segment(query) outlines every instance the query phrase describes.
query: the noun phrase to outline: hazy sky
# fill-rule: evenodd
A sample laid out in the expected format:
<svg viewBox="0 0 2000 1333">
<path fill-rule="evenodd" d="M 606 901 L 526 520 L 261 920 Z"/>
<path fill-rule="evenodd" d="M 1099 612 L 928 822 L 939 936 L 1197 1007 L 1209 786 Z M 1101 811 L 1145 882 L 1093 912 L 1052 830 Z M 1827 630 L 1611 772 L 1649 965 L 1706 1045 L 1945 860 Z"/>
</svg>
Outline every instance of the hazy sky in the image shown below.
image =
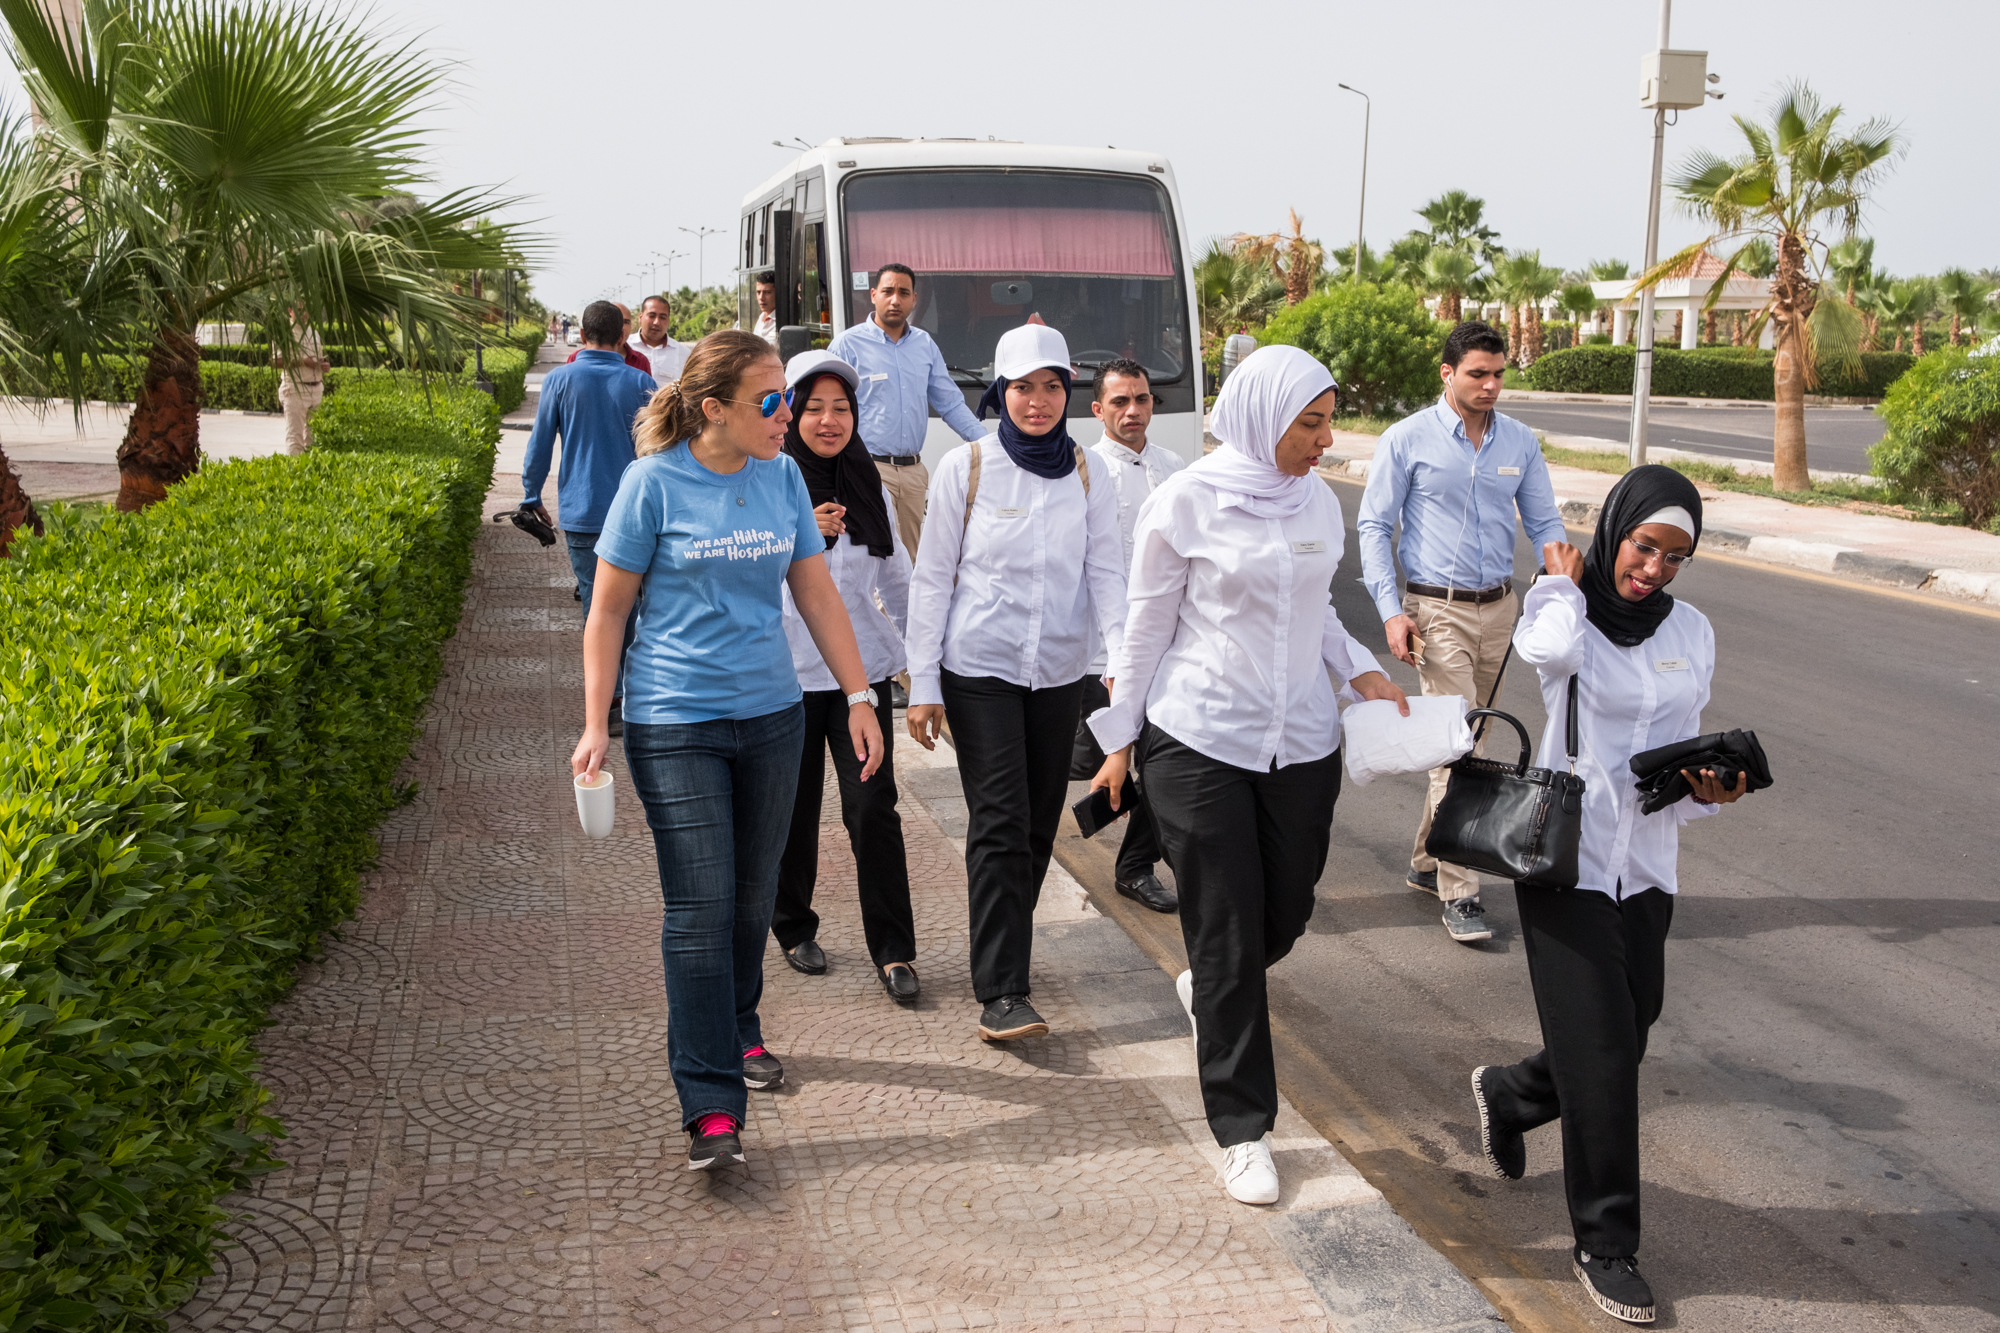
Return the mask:
<svg viewBox="0 0 2000 1333">
<path fill-rule="evenodd" d="M 547 302 L 575 309 L 609 289 L 637 293 L 631 274 L 653 251 L 696 250 L 680 227 L 725 229 L 706 243 L 709 282 L 725 279 L 740 197 L 788 159 L 770 140 L 848 135 L 963 136 L 1152 149 L 1172 159 L 1192 237 L 1281 228 L 1289 206 L 1330 249 L 1353 240 L 1362 136 L 1362 101 L 1334 86 L 1347 81 L 1373 96 L 1366 234 L 1377 249 L 1417 224 L 1411 210 L 1450 187 L 1481 195 L 1505 246 L 1541 247 L 1544 262 L 1572 268 L 1596 257 L 1641 258 L 1651 115 L 1637 105 L 1638 56 L 1656 42 L 1658 0 L 1535 0 L 1507 5 L 1187 4 L 1011 3 L 1001 7 L 862 0 L 834 4 L 522 3 L 517 0 L 408 0 L 376 9 L 379 21 L 453 65 L 454 82 L 433 115 L 439 183 L 496 185 L 528 198 L 518 215 L 539 219 L 552 244 L 536 288 Z M 1727 100 L 1685 113 L 1668 133 L 1668 167 L 1697 144 L 1732 153 L 1742 142 L 1729 113 L 1759 113 L 1785 81 L 1803 78 L 1858 120 L 1881 114 L 1900 122 L 1910 150 L 1871 203 L 1863 229 L 1878 238 L 1877 262 L 1898 273 L 2000 265 L 2000 177 L 1990 131 L 1991 54 L 2000 47 L 2000 6 L 1985 0 L 1822 1 L 1811 5 L 1753 0 L 1677 0 L 1672 45 L 1706 50 Z M 1662 254 L 1700 235 L 1691 220 L 1667 213 Z M 692 258 L 675 263 L 676 283 L 696 277 Z"/>
</svg>

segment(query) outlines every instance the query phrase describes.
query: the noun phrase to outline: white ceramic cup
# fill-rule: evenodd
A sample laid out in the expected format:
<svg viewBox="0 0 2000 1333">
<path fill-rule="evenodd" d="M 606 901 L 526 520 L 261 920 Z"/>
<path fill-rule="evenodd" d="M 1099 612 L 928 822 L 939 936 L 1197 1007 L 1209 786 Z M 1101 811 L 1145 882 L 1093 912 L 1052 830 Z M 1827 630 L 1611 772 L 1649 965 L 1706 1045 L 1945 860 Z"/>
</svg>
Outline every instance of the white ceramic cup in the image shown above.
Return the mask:
<svg viewBox="0 0 2000 1333">
<path fill-rule="evenodd" d="M 580 821 L 585 835 L 592 838 L 605 838 L 611 834 L 614 820 L 613 774 L 601 768 L 593 785 L 587 775 L 576 775 L 573 780 Z"/>
</svg>

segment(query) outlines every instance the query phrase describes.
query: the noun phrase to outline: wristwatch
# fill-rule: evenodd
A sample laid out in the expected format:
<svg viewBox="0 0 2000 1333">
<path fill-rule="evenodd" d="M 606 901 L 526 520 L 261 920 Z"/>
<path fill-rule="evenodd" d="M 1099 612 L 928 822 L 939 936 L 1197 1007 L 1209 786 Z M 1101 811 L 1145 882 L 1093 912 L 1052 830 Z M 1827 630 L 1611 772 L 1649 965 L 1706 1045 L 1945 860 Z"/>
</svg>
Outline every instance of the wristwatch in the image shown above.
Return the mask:
<svg viewBox="0 0 2000 1333">
<path fill-rule="evenodd" d="M 872 687 L 862 691 L 846 695 L 845 700 L 846 704 L 851 707 L 865 702 L 871 709 L 878 706 L 878 697 Z"/>
</svg>

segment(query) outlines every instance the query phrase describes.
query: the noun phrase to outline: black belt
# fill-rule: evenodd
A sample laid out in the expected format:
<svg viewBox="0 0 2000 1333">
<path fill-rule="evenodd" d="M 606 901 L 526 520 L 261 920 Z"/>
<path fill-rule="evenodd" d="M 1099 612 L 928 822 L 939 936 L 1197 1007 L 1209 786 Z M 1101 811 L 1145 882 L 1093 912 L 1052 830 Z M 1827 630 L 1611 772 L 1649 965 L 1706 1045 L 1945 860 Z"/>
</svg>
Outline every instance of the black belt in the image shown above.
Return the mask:
<svg viewBox="0 0 2000 1333">
<path fill-rule="evenodd" d="M 875 460 L 879 463 L 886 462 L 894 466 L 905 467 L 919 465 L 922 461 L 920 455 L 874 455 Z"/>
<path fill-rule="evenodd" d="M 1492 588 L 1476 591 L 1446 588 L 1414 582 L 1406 582 L 1406 590 L 1410 594 L 1453 602 L 1467 602 L 1475 604 L 1488 604 L 1502 599 L 1511 592 L 1511 579 L 1504 579 L 1501 583 Z"/>
</svg>

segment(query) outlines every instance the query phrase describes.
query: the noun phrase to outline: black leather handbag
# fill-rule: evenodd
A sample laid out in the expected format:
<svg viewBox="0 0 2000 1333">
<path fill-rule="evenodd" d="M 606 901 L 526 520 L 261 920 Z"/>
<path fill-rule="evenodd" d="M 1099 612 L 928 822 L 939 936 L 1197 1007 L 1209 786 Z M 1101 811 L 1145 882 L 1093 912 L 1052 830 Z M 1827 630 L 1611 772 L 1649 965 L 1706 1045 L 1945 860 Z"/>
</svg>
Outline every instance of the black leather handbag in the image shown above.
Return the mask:
<svg viewBox="0 0 2000 1333">
<path fill-rule="evenodd" d="M 1531 748 L 1527 730 L 1515 716 L 1488 708 L 1470 710 L 1466 720 L 1488 717 L 1509 723 L 1521 737 L 1522 751 L 1516 764 L 1466 755 L 1450 765 L 1447 789 L 1434 815 L 1424 849 L 1436 859 L 1539 887 L 1565 889 L 1577 886 L 1584 781 L 1574 773 L 1578 747 L 1577 680 L 1573 674 L 1567 690 L 1566 742 L 1570 768 L 1568 773 L 1528 766 Z"/>
</svg>

